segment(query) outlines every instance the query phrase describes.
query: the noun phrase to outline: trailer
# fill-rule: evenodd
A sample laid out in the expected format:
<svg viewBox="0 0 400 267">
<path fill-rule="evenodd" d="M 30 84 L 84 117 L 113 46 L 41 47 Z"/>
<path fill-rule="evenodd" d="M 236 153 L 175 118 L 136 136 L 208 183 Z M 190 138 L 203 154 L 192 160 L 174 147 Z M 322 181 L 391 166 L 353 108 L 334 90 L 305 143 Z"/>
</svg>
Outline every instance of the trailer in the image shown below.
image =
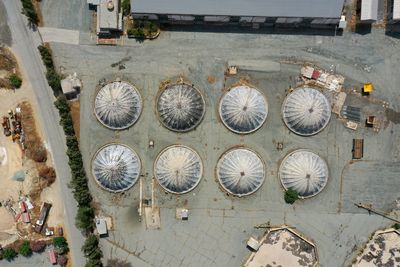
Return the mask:
<svg viewBox="0 0 400 267">
<path fill-rule="evenodd" d="M 363 146 L 364 140 L 362 139 L 353 139 L 353 143 L 352 156 L 353 159 L 361 159 L 363 156 Z"/>
<path fill-rule="evenodd" d="M 57 263 L 57 256 L 55 252 L 53 251 L 55 250 L 49 250 L 48 254 L 49 256 L 49 260 L 52 265 L 58 264 Z"/>
<path fill-rule="evenodd" d="M 48 214 L 51 207 L 51 204 L 49 203 L 43 202 L 40 212 L 39 218 L 36 222 L 36 224 L 34 230 L 39 233 L 41 232 Z"/>
</svg>

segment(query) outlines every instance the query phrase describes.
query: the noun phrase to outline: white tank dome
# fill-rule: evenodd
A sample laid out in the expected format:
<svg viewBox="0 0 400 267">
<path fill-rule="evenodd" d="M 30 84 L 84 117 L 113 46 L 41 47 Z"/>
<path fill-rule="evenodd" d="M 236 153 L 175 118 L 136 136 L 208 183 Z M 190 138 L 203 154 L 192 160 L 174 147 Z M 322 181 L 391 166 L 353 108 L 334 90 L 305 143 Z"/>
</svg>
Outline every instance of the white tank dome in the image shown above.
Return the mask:
<svg viewBox="0 0 400 267">
<path fill-rule="evenodd" d="M 220 102 L 219 109 L 221 120 L 228 129 L 236 133 L 245 134 L 253 132 L 260 128 L 266 120 L 268 112 L 268 104 L 263 94 L 256 89 L 245 85 L 243 85 L 234 87 L 224 94 Z"/>
<path fill-rule="evenodd" d="M 202 95 L 196 88 L 183 82 L 182 84 L 173 84 L 166 87 L 159 96 L 157 102 L 157 109 L 160 120 L 165 127 L 173 131 L 182 132 L 190 131 L 191 130 L 200 124 L 205 112 L 205 103 Z"/>
<path fill-rule="evenodd" d="M 119 192 L 127 190 L 135 184 L 139 177 L 141 168 L 141 162 L 139 156 L 131 149 L 128 146 L 120 144 L 109 144 L 99 149 L 92 160 L 92 173 L 96 181 L 102 188 L 111 192 Z"/>
<path fill-rule="evenodd" d="M 282 108 L 282 113 L 283 119 L 287 127 L 296 134 L 304 136 L 308 136 L 316 134 L 324 129 L 328 124 L 331 114 L 331 109 L 330 104 L 326 96 L 316 89 L 306 87 L 296 89 L 285 98 Z"/>
<path fill-rule="evenodd" d="M 279 178 L 285 190 L 291 189 L 295 191 L 299 194 L 299 197 L 305 198 L 314 196 L 321 192 L 327 184 L 329 175 L 328 171 L 328 167 L 325 161 L 318 155 L 308 150 L 300 149 L 288 154 L 283 160 L 279 169 Z"/>
<path fill-rule="evenodd" d="M 186 146 L 180 145 L 174 145 L 166 148 L 159 154 L 154 164 L 154 171 L 155 177 L 159 183 L 166 191 L 177 194 L 181 194 L 186 193 L 194 189 L 199 183 L 202 177 L 203 171 L 203 165 L 200 156 L 192 149 Z"/>
<path fill-rule="evenodd" d="M 224 153 L 218 161 L 216 171 L 218 180 L 224 190 L 231 194 L 239 197 L 249 195 L 257 191 L 263 184 L 265 177 L 265 167 L 263 162 L 259 155 L 249 149 L 243 148 L 234 148 Z"/>
<path fill-rule="evenodd" d="M 141 113 L 142 105 L 140 94 L 134 86 L 125 82 L 110 82 L 100 89 L 96 96 L 94 106 L 94 112 L 98 120 L 105 126 L 114 130 L 120 130 L 125 129 L 133 125 L 138 119 Z"/>
</svg>

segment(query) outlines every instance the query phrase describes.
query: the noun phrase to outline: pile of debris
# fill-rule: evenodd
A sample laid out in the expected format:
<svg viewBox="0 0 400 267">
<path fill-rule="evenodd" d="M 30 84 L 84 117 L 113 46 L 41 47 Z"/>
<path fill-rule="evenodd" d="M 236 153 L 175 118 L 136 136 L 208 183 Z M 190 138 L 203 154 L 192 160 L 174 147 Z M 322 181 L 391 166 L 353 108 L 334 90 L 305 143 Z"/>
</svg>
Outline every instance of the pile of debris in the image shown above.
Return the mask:
<svg viewBox="0 0 400 267">
<path fill-rule="evenodd" d="M 320 69 L 315 68 L 310 66 L 303 66 L 301 69 L 301 75 L 303 80 L 306 84 L 310 82 L 323 87 L 331 91 L 337 92 L 341 92 L 345 79 L 343 76 L 337 74 L 333 74 Z"/>
<path fill-rule="evenodd" d="M 14 142 L 18 141 L 21 145 L 22 150 L 26 149 L 25 148 L 25 136 L 21 126 L 21 108 L 17 107 L 14 112 L 12 109 L 9 110 L 7 115 L 3 116 L 2 120 L 3 132 L 5 136 L 12 136 L 12 141 Z"/>
</svg>

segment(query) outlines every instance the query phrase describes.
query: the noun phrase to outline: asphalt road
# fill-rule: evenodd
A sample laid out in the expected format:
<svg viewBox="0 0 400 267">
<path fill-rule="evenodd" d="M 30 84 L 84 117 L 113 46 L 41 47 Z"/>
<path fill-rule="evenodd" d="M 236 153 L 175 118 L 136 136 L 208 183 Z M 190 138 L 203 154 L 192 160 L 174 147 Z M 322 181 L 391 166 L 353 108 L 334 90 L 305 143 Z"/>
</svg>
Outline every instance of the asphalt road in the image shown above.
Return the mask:
<svg viewBox="0 0 400 267">
<path fill-rule="evenodd" d="M 29 81 L 33 88 L 37 101 L 40 112 L 38 116 L 42 123 L 45 136 L 45 141 L 50 151 L 56 170 L 60 188 L 61 197 L 64 203 L 64 212 L 65 216 L 64 221 L 72 257 L 72 265 L 78 267 L 84 266 L 85 260 L 81 251 L 81 247 L 84 241 L 84 238 L 80 231 L 75 227 L 75 217 L 77 210 L 77 205 L 69 188 L 68 184 L 71 178 L 71 174 L 66 153 L 65 136 L 62 129 L 59 125 L 59 119 L 58 112 L 53 104 L 55 100 L 51 89 L 48 85 L 44 73 L 45 70 L 40 57 L 37 47 L 41 42 L 40 37 L 37 31 L 33 31 L 27 27 L 27 20 L 21 13 L 21 5 L 20 1 L 12 0 L 0 0 L 4 3 L 8 16 L 8 23 L 12 37 L 12 47 L 14 51 L 20 59 L 23 67 L 26 71 Z"/>
</svg>

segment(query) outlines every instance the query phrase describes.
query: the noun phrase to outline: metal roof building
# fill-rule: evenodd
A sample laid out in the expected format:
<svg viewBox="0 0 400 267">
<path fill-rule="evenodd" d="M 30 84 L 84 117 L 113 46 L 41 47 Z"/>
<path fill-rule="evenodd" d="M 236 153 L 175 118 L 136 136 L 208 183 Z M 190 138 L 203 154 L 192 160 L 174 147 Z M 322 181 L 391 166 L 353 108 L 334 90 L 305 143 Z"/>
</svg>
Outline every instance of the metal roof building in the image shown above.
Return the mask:
<svg viewBox="0 0 400 267">
<path fill-rule="evenodd" d="M 285 190 L 292 189 L 296 191 L 302 199 L 314 196 L 321 192 L 327 184 L 329 173 L 327 163 L 320 156 L 310 151 L 304 149 L 300 149 L 292 152 L 285 157 L 282 162 L 279 169 L 278 174 L 282 184 Z"/>
<path fill-rule="evenodd" d="M 335 24 L 339 22 L 343 7 L 343 0 L 247 0 L 222 0 L 217 3 L 213 0 L 205 0 L 201 1 L 195 0 L 131 0 L 131 10 L 134 16 L 139 18 L 144 16 L 151 20 L 159 20 L 160 22 L 179 23 L 187 23 L 191 22 L 197 24 L 201 22 L 252 23 L 262 24 L 287 23 L 294 23 Z M 303 21 L 304 18 L 311 19 L 308 21 Z"/>
<path fill-rule="evenodd" d="M 173 131 L 182 132 L 190 131 L 200 124 L 205 112 L 205 103 L 202 95 L 196 88 L 188 84 L 183 83 L 181 84 L 173 84 L 166 87 L 159 96 L 157 102 L 157 110 L 159 118 L 164 126 Z"/>
<path fill-rule="evenodd" d="M 378 16 L 378 0 L 362 0 L 361 5 L 361 16 L 360 20 L 363 21 L 376 21 Z"/>
<path fill-rule="evenodd" d="M 400 0 L 394 0 L 393 3 L 393 12 L 392 19 L 395 20 L 400 20 Z"/>
<path fill-rule="evenodd" d="M 220 102 L 219 109 L 220 116 L 223 123 L 228 129 L 236 133 L 243 134 L 254 132 L 261 127 L 267 118 L 268 108 L 268 104 L 266 99 L 263 94 L 256 89 L 248 86 L 241 86 L 237 86 L 231 89 L 223 95 Z"/>
</svg>

